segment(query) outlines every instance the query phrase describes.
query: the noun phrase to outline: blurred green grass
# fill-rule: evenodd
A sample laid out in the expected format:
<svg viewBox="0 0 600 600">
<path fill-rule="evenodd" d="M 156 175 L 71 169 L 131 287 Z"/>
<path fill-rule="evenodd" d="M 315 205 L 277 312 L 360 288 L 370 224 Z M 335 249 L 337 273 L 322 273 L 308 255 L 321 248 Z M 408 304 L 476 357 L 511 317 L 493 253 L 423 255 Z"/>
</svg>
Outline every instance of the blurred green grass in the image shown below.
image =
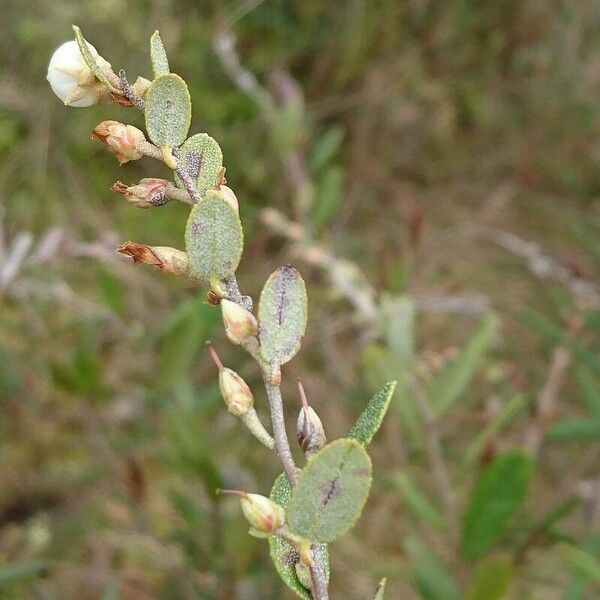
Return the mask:
<svg viewBox="0 0 600 600">
<path fill-rule="evenodd" d="M 575 375 L 581 363 L 591 368 L 598 363 L 598 312 L 576 302 L 564 286 L 534 277 L 523 261 L 472 232 L 473 225 L 492 226 L 536 242 L 574 275 L 590 282 L 599 279 L 599 6 L 597 2 L 448 0 L 311 2 L 281 0 L 250 3 L 104 0 L 2 1 L 0 63 L 0 206 L 5 241 L 29 231 L 37 242 L 56 226 L 69 238 L 47 264 L 29 264 L 0 298 L 0 559 L 0 598 L 287 598 L 271 567 L 264 546 L 248 536 L 236 505 L 215 499 L 213 489 L 223 486 L 266 492 L 278 471 L 275 461 L 247 438 L 221 407 L 214 373 L 202 349 L 211 338 L 226 359 L 256 386 L 259 377 L 243 356 L 225 343 L 216 309 L 204 305 L 201 290 L 114 259 L 111 248 L 124 239 L 181 247 L 186 210 L 173 204 L 154 211 L 135 211 L 107 190 L 112 182 L 166 174 L 146 159 L 121 168 L 88 134 L 101 119 L 112 118 L 142 124 L 140 115 L 112 105 L 83 110 L 64 108 L 44 83 L 48 58 L 76 24 L 114 67 L 123 66 L 129 74 L 148 74 L 147 39 L 159 26 L 174 70 L 188 81 L 194 105 L 192 131 L 208 131 L 223 147 L 228 180 L 240 200 L 247 242 L 239 279 L 255 298 L 272 267 L 299 258 L 258 220 L 261 208 L 274 207 L 293 218 L 299 212 L 284 160 L 291 149 L 305 154 L 317 192 L 309 223 L 318 239 L 360 266 L 376 289 L 415 297 L 485 294 L 501 323 L 494 345 L 455 409 L 440 421 L 445 453 L 453 472 L 485 422 L 487 404 L 523 393 L 528 406 L 495 441 L 498 448 L 521 445 L 556 342 L 544 321 L 563 333 L 574 317 L 586 321 L 577 341 L 581 348 L 560 392 L 559 414 L 570 418 L 584 414 Z M 472 568 L 453 557 L 443 537 L 411 519 L 399 493 L 386 484 L 399 469 L 407 470 L 433 496 L 432 480 L 424 449 L 412 446 L 396 412 L 373 446 L 376 486 L 359 527 L 333 549 L 333 598 L 369 598 L 379 577 L 388 575 L 388 598 L 452 598 L 419 585 L 438 565 L 421 546 L 424 541 L 449 564 L 462 590 Z M 361 357 L 369 340 L 317 268 L 301 263 L 311 302 L 309 328 L 303 351 L 287 370 L 286 399 L 290 423 L 298 407 L 292 381 L 300 375 L 332 439 L 347 430 L 378 378 Z M 531 521 L 576 492 L 579 481 L 598 478 L 598 444 L 544 446 L 533 490 L 513 538 L 525 539 Z M 278 120 L 269 122 L 254 101 L 236 89 L 212 49 L 211 38 L 223 24 L 232 24 L 242 61 L 276 97 L 276 73 L 291 73 L 305 97 L 300 113 L 278 111 Z M 570 576 L 544 539 L 518 567 L 510 598 L 583 598 L 565 595 Z M 474 316 L 418 311 L 415 336 L 418 357 L 429 370 L 436 357 L 465 343 L 476 324 Z M 589 532 L 581 512 L 570 515 L 566 535 L 580 541 Z M 477 474 L 473 466 L 466 475 L 452 477 L 462 506 Z M 5 574 L 20 565 L 18 578 Z"/>
</svg>

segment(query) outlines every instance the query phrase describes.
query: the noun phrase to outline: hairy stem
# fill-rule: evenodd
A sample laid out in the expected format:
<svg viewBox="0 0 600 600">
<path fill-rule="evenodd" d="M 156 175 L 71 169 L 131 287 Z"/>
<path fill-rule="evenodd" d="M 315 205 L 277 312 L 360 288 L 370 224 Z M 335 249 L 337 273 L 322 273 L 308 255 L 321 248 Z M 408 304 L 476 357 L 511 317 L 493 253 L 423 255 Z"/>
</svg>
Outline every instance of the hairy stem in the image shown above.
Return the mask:
<svg viewBox="0 0 600 600">
<path fill-rule="evenodd" d="M 315 600 L 329 600 L 329 597 L 326 578 L 325 567 L 321 559 L 321 555 L 315 552 L 317 545 L 313 544 L 311 547 L 313 551 L 313 563 L 310 568 L 310 572 L 312 584 L 312 595 Z"/>
<path fill-rule="evenodd" d="M 296 482 L 297 478 L 296 468 L 290 447 L 285 426 L 282 397 L 279 386 L 270 384 L 270 373 L 264 370 L 263 377 L 270 408 L 273 431 L 273 435 L 275 442 L 275 449 L 288 479 L 293 486 Z"/>
</svg>

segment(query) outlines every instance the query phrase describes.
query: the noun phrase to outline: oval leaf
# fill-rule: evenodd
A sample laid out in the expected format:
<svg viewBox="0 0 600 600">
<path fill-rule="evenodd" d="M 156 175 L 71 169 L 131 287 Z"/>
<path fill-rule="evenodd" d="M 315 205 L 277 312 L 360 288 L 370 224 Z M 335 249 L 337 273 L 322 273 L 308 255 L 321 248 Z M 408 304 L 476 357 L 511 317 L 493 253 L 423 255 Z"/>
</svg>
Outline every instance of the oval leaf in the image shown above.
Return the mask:
<svg viewBox="0 0 600 600">
<path fill-rule="evenodd" d="M 196 181 L 196 187 L 202 196 L 209 189 L 213 189 L 218 186 L 223 163 L 223 155 L 220 146 L 212 137 L 205 133 L 201 133 L 193 136 L 186 140 L 179 150 L 180 154 L 180 160 L 184 162 L 186 169 Z M 175 174 L 175 182 L 178 187 L 183 187 L 183 184 L 178 176 Z"/>
<path fill-rule="evenodd" d="M 97 63 L 92 53 L 89 48 L 88 43 L 85 39 L 79 27 L 75 25 L 72 26 L 75 35 L 75 39 L 79 47 L 82 56 L 85 62 L 97 79 L 108 87 L 112 91 L 119 93 L 120 92 L 108 79 L 104 72 Z"/>
<path fill-rule="evenodd" d="M 218 190 L 210 190 L 199 203 L 193 206 L 187 223 L 185 236 L 186 248 L 189 260 L 189 267 L 191 275 L 209 281 L 213 279 L 223 280 L 234 274 L 240 260 L 243 248 L 243 233 L 239 215 Z"/>
<path fill-rule="evenodd" d="M 517 510 L 523 502 L 534 471 L 534 459 L 529 455 L 520 451 L 513 451 L 498 455 L 483 471 L 476 483 L 463 518 L 460 547 L 462 555 L 469 560 L 474 560 L 490 548 L 504 529 L 509 519 Z"/>
<path fill-rule="evenodd" d="M 322 543 L 329 543 L 352 527 L 360 515 L 366 501 L 372 483 L 372 470 L 371 461 L 363 446 L 353 439 L 340 439 L 329 444 L 314 455 L 300 474 L 298 481 L 292 492 L 287 510 L 288 524 L 293 532 L 311 541 Z"/>
<path fill-rule="evenodd" d="M 288 265 L 279 268 L 271 274 L 261 293 L 258 311 L 259 328 L 259 338 L 262 356 L 271 364 L 280 365 L 285 363 L 293 357 L 299 349 L 306 328 L 307 318 L 307 300 L 305 284 L 299 272 L 294 268 Z"/>
<path fill-rule="evenodd" d="M 158 30 L 156 30 L 151 37 L 150 42 L 150 53 L 153 72 L 155 78 L 169 73 L 169 65 L 167 55 L 161 38 Z"/>
<path fill-rule="evenodd" d="M 383 419 L 389 407 L 397 382 L 393 381 L 385 384 L 371 399 L 368 404 L 351 429 L 347 437 L 355 439 L 365 447 L 369 445 L 372 439 L 381 426 Z"/>
<path fill-rule="evenodd" d="M 468 585 L 465 595 L 465 600 L 502 600 L 506 595 L 514 574 L 514 569 L 512 561 L 507 557 L 497 556 L 484 559 L 476 568 Z"/>
<path fill-rule="evenodd" d="M 287 542 L 278 535 L 271 535 L 268 540 L 271 559 L 280 577 L 287 586 L 301 598 L 305 600 L 312 600 L 312 594 L 300 582 L 296 574 L 294 565 L 299 559 L 297 551 Z M 270 498 L 285 508 L 289 501 L 292 489 L 285 474 L 281 474 L 275 481 L 271 491 Z M 329 556 L 326 544 L 319 544 L 317 552 L 321 554 L 321 559 L 325 567 L 327 581 L 329 581 Z"/>
<path fill-rule="evenodd" d="M 186 83 L 176 74 L 166 74 L 155 79 L 147 90 L 145 101 L 145 119 L 148 135 L 153 143 L 161 147 L 178 147 L 185 141 L 189 129 L 191 118 L 191 103 L 190 96 Z"/>
</svg>

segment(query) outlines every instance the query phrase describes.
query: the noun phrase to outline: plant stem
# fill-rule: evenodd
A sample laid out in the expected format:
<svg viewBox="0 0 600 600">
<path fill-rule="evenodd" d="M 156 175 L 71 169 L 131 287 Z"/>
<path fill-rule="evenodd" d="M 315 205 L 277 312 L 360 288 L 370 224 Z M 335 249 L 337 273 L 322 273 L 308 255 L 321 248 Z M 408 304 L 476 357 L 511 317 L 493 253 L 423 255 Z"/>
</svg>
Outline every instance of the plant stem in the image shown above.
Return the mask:
<svg viewBox="0 0 600 600">
<path fill-rule="evenodd" d="M 296 482 L 297 478 L 296 468 L 290 447 L 285 426 L 282 397 L 279 386 L 270 384 L 270 373 L 263 369 L 263 378 L 267 395 L 269 401 L 273 431 L 273 435 L 275 442 L 275 449 L 288 479 L 293 486 Z"/>
<path fill-rule="evenodd" d="M 328 590 L 324 564 L 321 558 L 321 554 L 317 555 L 315 551 L 318 545 L 314 544 L 311 547 L 313 551 L 313 564 L 310 568 L 310 572 L 312 584 L 312 593 L 314 600 L 329 600 Z"/>
</svg>

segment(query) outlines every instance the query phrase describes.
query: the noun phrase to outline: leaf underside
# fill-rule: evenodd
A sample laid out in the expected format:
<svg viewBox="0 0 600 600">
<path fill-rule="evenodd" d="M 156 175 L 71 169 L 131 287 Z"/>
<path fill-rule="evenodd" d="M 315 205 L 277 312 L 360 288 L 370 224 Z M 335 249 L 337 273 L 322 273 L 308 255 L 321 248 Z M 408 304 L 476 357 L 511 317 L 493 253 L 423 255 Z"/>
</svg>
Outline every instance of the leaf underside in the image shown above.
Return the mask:
<svg viewBox="0 0 600 600">
<path fill-rule="evenodd" d="M 299 559 L 297 551 L 287 542 L 277 535 L 273 535 L 268 540 L 271 559 L 282 581 L 297 595 L 305 600 L 312 600 L 312 593 L 302 585 L 297 577 L 294 565 Z M 292 489 L 285 474 L 281 474 L 275 481 L 271 491 L 270 498 L 285 508 L 289 501 Z M 325 568 L 327 582 L 329 579 L 329 556 L 326 544 L 320 544 L 317 551 L 320 555 Z"/>
<path fill-rule="evenodd" d="M 295 268 L 288 265 L 279 268 L 271 274 L 264 286 L 260 298 L 258 312 L 258 318 L 260 326 L 259 337 L 262 355 L 267 362 L 278 365 L 288 362 L 298 351 L 306 328 L 307 318 L 307 300 L 305 284 L 300 274 Z"/>
<path fill-rule="evenodd" d="M 298 481 L 293 490 L 287 509 L 288 525 L 293 532 L 313 542 L 327 543 L 332 541 L 352 527 L 360 515 L 366 501 L 372 483 L 372 470 L 371 461 L 363 446 L 354 439 L 339 439 L 327 445 L 314 455 L 300 474 Z"/>
<path fill-rule="evenodd" d="M 212 137 L 205 133 L 201 133 L 188 138 L 179 149 L 180 155 L 180 160 L 186 164 L 189 173 L 197 167 L 197 173 L 193 173 L 192 175 L 196 182 L 196 188 L 202 196 L 207 190 L 216 188 L 220 179 L 220 175 L 223 164 L 223 155 L 220 146 Z M 178 187 L 184 187 L 182 182 L 179 177 L 175 174 L 175 182 Z"/>
<path fill-rule="evenodd" d="M 154 80 L 148 89 L 145 100 L 145 117 L 147 133 L 153 143 L 161 147 L 178 147 L 185 141 L 189 129 L 191 118 L 191 103 L 189 91 L 184 81 L 178 75 L 170 73 L 158 77 Z"/>
<path fill-rule="evenodd" d="M 243 233 L 241 223 L 237 213 L 218 190 L 210 190 L 201 201 L 192 208 L 187 224 L 185 235 L 186 249 L 189 260 L 190 275 L 209 281 L 215 279 L 222 280 L 234 275 L 241 258 L 243 247 Z"/>
<path fill-rule="evenodd" d="M 153 72 L 155 78 L 169 73 L 169 65 L 166 51 L 158 30 L 156 30 L 151 37 L 150 42 L 150 53 Z"/>
<path fill-rule="evenodd" d="M 378 392 L 376 392 L 349 432 L 347 436 L 349 438 L 355 439 L 365 447 L 369 445 L 380 427 L 387 411 L 396 386 L 396 381 L 386 383 Z"/>
</svg>

